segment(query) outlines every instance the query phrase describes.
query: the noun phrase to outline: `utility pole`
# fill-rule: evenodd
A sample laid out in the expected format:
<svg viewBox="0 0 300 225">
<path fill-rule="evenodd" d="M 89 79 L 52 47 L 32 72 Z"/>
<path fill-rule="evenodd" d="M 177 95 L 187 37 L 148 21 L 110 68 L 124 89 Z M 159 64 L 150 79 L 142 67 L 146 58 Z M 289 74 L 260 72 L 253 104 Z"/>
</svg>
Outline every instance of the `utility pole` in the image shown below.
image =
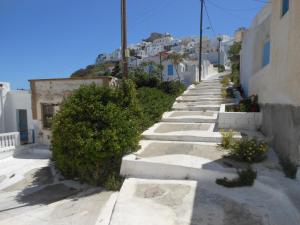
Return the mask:
<svg viewBox="0 0 300 225">
<path fill-rule="evenodd" d="M 221 51 L 220 53 L 221 49 L 221 44 L 222 38 L 220 37 L 218 37 L 219 44 L 218 55 L 218 72 L 220 72 L 220 67 L 221 65 L 220 66 L 221 60 Z"/>
<path fill-rule="evenodd" d="M 221 36 L 220 35 L 217 39 L 219 43 L 218 50 L 218 72 L 220 72 L 220 65 L 221 67 L 220 62 L 220 55 L 221 51 L 220 53 L 221 49 L 221 41 L 223 40 Z"/>
<path fill-rule="evenodd" d="M 127 45 L 127 23 L 126 6 L 126 0 L 121 0 L 121 33 L 122 39 L 121 37 L 122 47 L 122 60 L 123 78 L 127 79 L 128 77 L 128 62 Z"/>
<path fill-rule="evenodd" d="M 199 51 L 199 76 L 201 82 L 202 79 L 202 48 L 203 32 L 203 14 L 204 0 L 200 0 L 201 2 L 200 23 L 200 41 L 199 46 L 200 44 Z"/>
</svg>

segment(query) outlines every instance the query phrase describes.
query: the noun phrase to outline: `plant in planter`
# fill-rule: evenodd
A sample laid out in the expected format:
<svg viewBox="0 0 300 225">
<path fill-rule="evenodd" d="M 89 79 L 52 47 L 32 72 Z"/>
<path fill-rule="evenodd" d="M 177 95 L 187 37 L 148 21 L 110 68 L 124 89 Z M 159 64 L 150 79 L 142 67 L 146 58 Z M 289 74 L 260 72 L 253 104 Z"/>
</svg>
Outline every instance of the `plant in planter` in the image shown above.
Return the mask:
<svg viewBox="0 0 300 225">
<path fill-rule="evenodd" d="M 238 161 L 250 163 L 255 163 L 260 162 L 266 159 L 266 154 L 268 150 L 268 147 L 266 143 L 259 141 L 255 139 L 250 140 L 247 138 L 242 138 L 241 140 L 237 141 L 236 141 L 232 144 L 231 145 L 229 149 L 229 156 L 233 158 Z"/>
<path fill-rule="evenodd" d="M 232 145 L 234 142 L 234 131 L 232 130 L 227 131 L 221 130 L 222 139 L 221 144 L 219 144 L 220 147 L 224 149 L 230 149 Z"/>
<path fill-rule="evenodd" d="M 259 112 L 260 110 L 258 102 L 258 97 L 257 95 L 253 95 L 249 98 L 248 98 L 241 100 L 239 105 L 240 107 L 240 111 L 243 112 Z"/>
</svg>

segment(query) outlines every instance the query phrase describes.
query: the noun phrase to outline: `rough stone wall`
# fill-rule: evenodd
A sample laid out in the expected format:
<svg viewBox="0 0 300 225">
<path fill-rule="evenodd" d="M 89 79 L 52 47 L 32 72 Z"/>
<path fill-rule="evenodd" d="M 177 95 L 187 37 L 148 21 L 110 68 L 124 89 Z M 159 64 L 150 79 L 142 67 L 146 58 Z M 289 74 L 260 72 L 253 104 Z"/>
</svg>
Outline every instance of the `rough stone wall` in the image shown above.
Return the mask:
<svg viewBox="0 0 300 225">
<path fill-rule="evenodd" d="M 294 164 L 300 166 L 300 107 L 290 105 L 270 104 L 266 104 L 262 106 L 263 117 L 262 128 L 262 132 L 271 139 L 271 143 L 281 158 L 285 158 L 290 160 Z"/>
</svg>

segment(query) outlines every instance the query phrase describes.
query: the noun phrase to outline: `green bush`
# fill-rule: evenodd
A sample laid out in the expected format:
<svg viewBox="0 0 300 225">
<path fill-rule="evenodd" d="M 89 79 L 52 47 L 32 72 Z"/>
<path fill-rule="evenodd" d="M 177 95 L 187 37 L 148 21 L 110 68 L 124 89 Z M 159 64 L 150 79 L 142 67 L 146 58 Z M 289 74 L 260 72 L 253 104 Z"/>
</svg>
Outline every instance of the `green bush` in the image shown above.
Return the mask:
<svg viewBox="0 0 300 225">
<path fill-rule="evenodd" d="M 217 179 L 216 182 L 216 183 L 225 187 L 231 188 L 247 186 L 253 186 L 254 183 L 256 178 L 257 178 L 257 172 L 253 171 L 250 167 L 248 169 L 244 170 L 239 170 L 237 171 L 238 175 L 238 177 L 234 179 L 230 180 L 229 179 L 225 177 L 221 179 Z"/>
<path fill-rule="evenodd" d="M 224 87 L 228 87 L 230 82 L 231 81 L 230 76 L 224 76 L 222 80 L 221 81 L 222 86 Z"/>
<path fill-rule="evenodd" d="M 111 175 L 119 173 L 122 156 L 137 149 L 140 135 L 140 128 L 139 119 L 140 111 L 137 102 L 135 89 L 132 81 L 125 81 L 121 88 L 114 89 L 107 87 L 101 87 L 94 84 L 81 87 L 72 94 L 61 106 L 60 110 L 54 117 L 52 130 L 53 134 L 52 144 L 53 156 L 56 165 L 65 176 L 69 178 L 78 178 L 82 181 L 95 185 L 104 184 Z"/>
<path fill-rule="evenodd" d="M 252 139 L 254 140 L 250 140 L 247 138 L 243 138 L 240 140 L 236 141 L 232 144 L 231 145 L 229 149 L 230 153 L 230 156 L 239 161 L 250 163 L 254 163 L 263 161 L 266 157 L 266 153 L 268 149 L 268 147 L 266 143 L 257 141 L 258 140 Z"/>
<path fill-rule="evenodd" d="M 223 65 L 219 65 L 218 68 L 218 72 L 221 73 L 225 71 L 225 66 Z"/>
<path fill-rule="evenodd" d="M 119 191 L 121 188 L 124 181 L 124 178 L 123 178 L 118 175 L 114 173 L 112 173 L 106 180 L 104 184 L 104 188 L 107 190 L 112 191 Z"/>
<path fill-rule="evenodd" d="M 231 81 L 236 85 L 234 86 L 238 86 L 240 83 L 240 72 L 237 70 L 233 70 L 231 76 Z"/>
<path fill-rule="evenodd" d="M 176 98 L 176 96 L 167 94 L 162 91 L 155 88 L 151 88 L 146 87 L 138 89 L 138 97 L 142 112 L 143 112 L 142 129 L 145 129 L 151 126 L 160 120 L 163 113 L 171 109 L 172 106 Z"/>
<path fill-rule="evenodd" d="M 166 93 L 172 95 L 177 96 L 181 94 L 185 91 L 186 87 L 179 81 L 165 81 L 161 83 L 159 89 L 160 89 Z"/>
</svg>

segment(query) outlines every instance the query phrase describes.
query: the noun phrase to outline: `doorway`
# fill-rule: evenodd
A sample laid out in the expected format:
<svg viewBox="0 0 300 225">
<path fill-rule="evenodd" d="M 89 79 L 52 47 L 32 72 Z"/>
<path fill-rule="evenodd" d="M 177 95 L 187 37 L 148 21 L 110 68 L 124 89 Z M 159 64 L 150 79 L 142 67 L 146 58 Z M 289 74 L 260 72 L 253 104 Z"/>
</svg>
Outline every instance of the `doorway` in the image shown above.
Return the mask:
<svg viewBox="0 0 300 225">
<path fill-rule="evenodd" d="M 28 144 L 29 139 L 28 134 L 28 127 L 27 114 L 27 110 L 22 109 L 18 109 L 20 110 L 17 110 L 18 124 L 18 129 L 20 133 L 20 138 L 21 144 Z"/>
</svg>

